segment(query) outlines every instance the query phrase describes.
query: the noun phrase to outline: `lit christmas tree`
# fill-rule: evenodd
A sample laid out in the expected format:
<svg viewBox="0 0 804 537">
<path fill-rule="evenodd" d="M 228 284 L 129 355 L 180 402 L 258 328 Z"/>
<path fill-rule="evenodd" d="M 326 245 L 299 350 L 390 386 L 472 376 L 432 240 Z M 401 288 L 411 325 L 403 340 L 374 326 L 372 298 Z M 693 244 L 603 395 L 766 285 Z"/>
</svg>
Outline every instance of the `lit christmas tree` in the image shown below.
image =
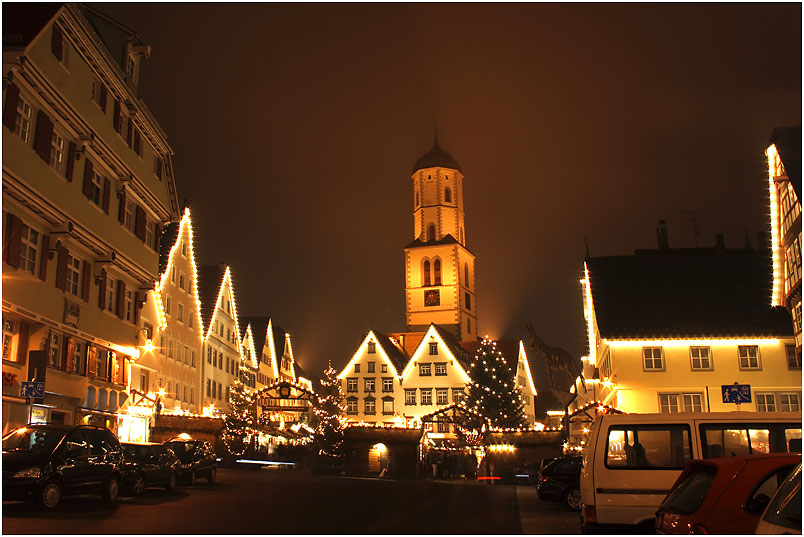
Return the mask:
<svg viewBox="0 0 804 537">
<path fill-rule="evenodd" d="M 253 403 L 246 387 L 239 378 L 235 377 L 230 388 L 229 403 L 229 409 L 224 414 L 224 428 L 222 436 L 225 445 L 230 453 L 236 456 L 240 456 L 244 454 L 249 445 L 250 438 L 254 437 L 253 410 Z"/>
<path fill-rule="evenodd" d="M 321 382 L 320 394 L 314 404 L 314 412 L 317 419 L 317 423 L 313 438 L 320 456 L 331 458 L 339 458 L 343 453 L 344 424 L 343 418 L 346 408 L 340 386 L 340 381 L 337 377 L 337 371 L 329 364 L 324 373 L 325 377 Z"/>
<path fill-rule="evenodd" d="M 513 375 L 500 351 L 496 348 L 496 343 L 487 338 L 482 341 L 474 357 L 469 370 L 470 381 L 467 385 L 468 391 L 466 402 L 467 407 L 474 410 L 488 420 L 492 427 L 507 428 L 516 428 L 526 426 L 527 422 L 524 411 L 525 404 L 519 388 L 515 386 Z M 481 424 L 480 420 L 473 420 L 479 423 L 472 423 L 475 428 L 479 428 Z"/>
</svg>

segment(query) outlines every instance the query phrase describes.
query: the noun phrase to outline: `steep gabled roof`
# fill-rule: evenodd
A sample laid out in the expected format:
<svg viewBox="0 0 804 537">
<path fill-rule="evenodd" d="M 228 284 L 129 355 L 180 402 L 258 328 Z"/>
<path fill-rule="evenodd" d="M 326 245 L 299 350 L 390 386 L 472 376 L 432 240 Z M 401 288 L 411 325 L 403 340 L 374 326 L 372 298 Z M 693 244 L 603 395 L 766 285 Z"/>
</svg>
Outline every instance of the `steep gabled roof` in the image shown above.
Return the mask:
<svg viewBox="0 0 804 537">
<path fill-rule="evenodd" d="M 409 357 L 398 347 L 390 339 L 387 335 L 374 331 L 377 340 L 385 353 L 392 363 L 398 374 L 401 374 L 405 367 L 409 359 Z"/>
<path fill-rule="evenodd" d="M 801 201 L 801 186 L 802 182 L 801 169 L 801 152 L 802 148 L 801 125 L 790 127 L 778 127 L 773 129 L 769 142 L 775 145 L 792 185 L 800 201 Z"/>
<path fill-rule="evenodd" d="M 226 265 L 221 264 L 219 265 L 199 267 L 197 275 L 198 280 L 197 284 L 204 335 L 209 331 L 214 314 L 215 308 L 220 290 L 226 270 Z"/>
<path fill-rule="evenodd" d="M 181 222 L 170 222 L 163 230 L 160 240 L 159 263 L 159 273 L 164 274 L 167 270 L 170 259 L 170 254 L 172 249 L 178 240 L 181 226 Z"/>
<path fill-rule="evenodd" d="M 294 366 L 294 374 L 296 378 L 301 377 L 303 377 L 309 380 L 311 380 L 304 371 L 298 363 L 294 363 L 293 368 Z"/>
<path fill-rule="evenodd" d="M 25 49 L 47 25 L 60 9 L 63 4 L 58 3 L 8 2 L 2 2 L 2 47 L 4 51 Z"/>
<path fill-rule="evenodd" d="M 715 248 L 653 250 L 638 251 L 632 256 L 612 256 L 587 259 L 593 305 L 601 337 L 614 339 L 649 338 L 740 337 L 793 337 L 792 319 L 784 308 L 770 308 L 772 275 L 768 250 L 731 250 Z"/>
<path fill-rule="evenodd" d="M 463 348 L 455 335 L 446 329 L 432 322 L 431 325 L 435 330 L 444 343 L 449 349 L 452 354 L 464 370 L 464 371 L 468 373 L 472 358 L 472 356 Z"/>
<path fill-rule="evenodd" d="M 284 354 L 286 345 L 286 337 L 285 339 L 286 332 L 283 328 L 277 325 L 272 323 L 274 345 L 275 345 L 274 351 L 277 358 L 281 358 Z"/>
<path fill-rule="evenodd" d="M 269 317 L 265 317 L 249 317 L 240 319 L 240 324 L 247 327 L 251 325 L 252 338 L 255 348 L 255 352 L 261 357 L 262 350 L 266 343 L 267 335 L 267 329 L 269 322 Z"/>
</svg>

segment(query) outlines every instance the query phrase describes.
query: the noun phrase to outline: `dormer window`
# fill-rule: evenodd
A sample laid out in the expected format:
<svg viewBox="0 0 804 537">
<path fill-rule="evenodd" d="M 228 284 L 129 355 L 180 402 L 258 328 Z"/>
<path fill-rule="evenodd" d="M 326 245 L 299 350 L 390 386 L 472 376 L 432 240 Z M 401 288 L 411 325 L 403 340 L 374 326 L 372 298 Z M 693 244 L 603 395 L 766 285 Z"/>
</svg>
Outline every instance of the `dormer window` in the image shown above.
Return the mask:
<svg viewBox="0 0 804 537">
<path fill-rule="evenodd" d="M 136 68 L 136 60 L 133 55 L 129 55 L 127 59 L 126 73 L 130 81 L 135 82 Z"/>
</svg>

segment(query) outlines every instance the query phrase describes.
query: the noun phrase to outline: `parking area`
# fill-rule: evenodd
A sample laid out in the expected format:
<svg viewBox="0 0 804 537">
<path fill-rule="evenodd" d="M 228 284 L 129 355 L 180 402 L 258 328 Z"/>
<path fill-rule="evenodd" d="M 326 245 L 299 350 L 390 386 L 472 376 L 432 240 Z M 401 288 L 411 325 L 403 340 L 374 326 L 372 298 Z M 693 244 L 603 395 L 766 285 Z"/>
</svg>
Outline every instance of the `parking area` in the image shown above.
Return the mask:
<svg viewBox="0 0 804 537">
<path fill-rule="evenodd" d="M 561 502 L 552 502 L 539 499 L 537 495 L 536 486 L 516 486 L 516 491 L 519 509 L 520 522 L 523 534 L 580 534 L 580 513 L 571 511 Z"/>
</svg>

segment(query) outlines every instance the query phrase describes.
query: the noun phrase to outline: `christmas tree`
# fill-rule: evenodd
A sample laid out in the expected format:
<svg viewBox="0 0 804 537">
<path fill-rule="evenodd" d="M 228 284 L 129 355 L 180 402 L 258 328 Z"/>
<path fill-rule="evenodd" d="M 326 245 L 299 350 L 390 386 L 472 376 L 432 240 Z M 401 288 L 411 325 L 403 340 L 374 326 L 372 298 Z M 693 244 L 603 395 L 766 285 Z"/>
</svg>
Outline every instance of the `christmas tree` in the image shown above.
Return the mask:
<svg viewBox="0 0 804 537">
<path fill-rule="evenodd" d="M 314 403 L 314 412 L 317 419 L 317 423 L 313 438 L 319 455 L 328 458 L 339 458 L 343 452 L 344 425 L 342 420 L 346 409 L 340 387 L 340 381 L 337 377 L 337 371 L 329 364 L 324 373 L 325 377 L 321 382 L 320 394 Z"/>
<path fill-rule="evenodd" d="M 246 387 L 236 376 L 230 388 L 229 401 L 229 408 L 224 414 L 224 427 L 222 436 L 225 445 L 230 453 L 236 456 L 240 456 L 244 454 L 249 445 L 250 438 L 254 436 L 253 411 L 253 403 Z"/>
<path fill-rule="evenodd" d="M 509 428 L 515 428 L 525 426 L 527 422 L 524 411 L 525 404 L 519 388 L 515 386 L 514 378 L 502 354 L 496 347 L 496 343 L 486 338 L 482 342 L 474 357 L 469 370 L 470 381 L 467 385 L 468 389 L 466 400 L 466 406 L 475 411 L 487 419 L 492 427 Z M 474 420 L 474 428 L 480 428 L 480 420 Z"/>
</svg>

